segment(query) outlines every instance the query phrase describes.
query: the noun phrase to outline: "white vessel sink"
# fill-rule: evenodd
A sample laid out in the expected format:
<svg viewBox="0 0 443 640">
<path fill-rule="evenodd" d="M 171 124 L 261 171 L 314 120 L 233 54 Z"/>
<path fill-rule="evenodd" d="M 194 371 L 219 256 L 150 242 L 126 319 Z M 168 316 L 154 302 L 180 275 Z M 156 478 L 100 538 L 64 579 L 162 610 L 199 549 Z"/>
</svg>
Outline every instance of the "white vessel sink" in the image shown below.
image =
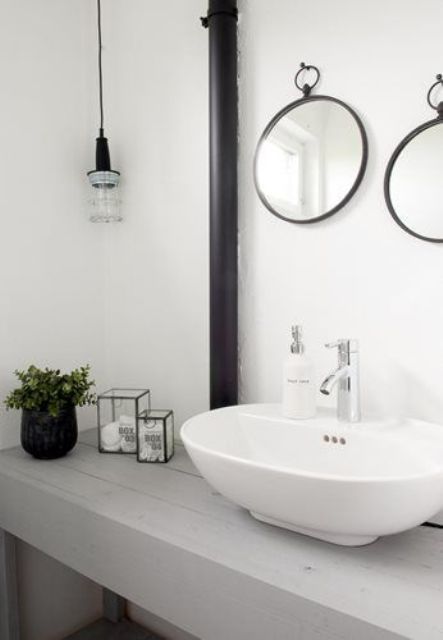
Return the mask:
<svg viewBox="0 0 443 640">
<path fill-rule="evenodd" d="M 314 420 L 292 420 L 281 417 L 281 406 L 260 404 L 229 407 L 197 415 L 183 425 L 181 435 L 186 448 L 196 466 L 211 485 L 229 499 L 247 509 L 259 520 L 337 544 L 356 546 L 368 544 L 380 536 L 398 533 L 421 524 L 443 508 L 443 427 L 415 420 L 368 421 L 350 425 L 337 421 L 333 412 L 322 409 Z"/>
</svg>

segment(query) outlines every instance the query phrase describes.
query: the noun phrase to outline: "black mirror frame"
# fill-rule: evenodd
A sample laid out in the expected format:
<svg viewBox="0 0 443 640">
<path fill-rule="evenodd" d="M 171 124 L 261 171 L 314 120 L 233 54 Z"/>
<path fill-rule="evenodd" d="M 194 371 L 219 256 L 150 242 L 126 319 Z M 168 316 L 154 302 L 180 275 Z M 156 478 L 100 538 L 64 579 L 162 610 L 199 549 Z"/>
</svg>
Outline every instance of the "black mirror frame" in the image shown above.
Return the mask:
<svg viewBox="0 0 443 640">
<path fill-rule="evenodd" d="M 413 130 L 401 141 L 394 151 L 390 159 L 386 168 L 384 180 L 384 195 L 386 204 L 391 215 L 395 221 L 404 231 L 417 238 L 428 242 L 439 243 L 443 243 L 443 238 L 431 238 L 420 234 L 414 231 L 405 225 L 395 210 L 392 201 L 390 191 L 390 182 L 393 169 L 398 158 L 402 151 L 406 148 L 408 144 L 420 134 L 428 129 L 438 125 L 443 125 L 443 120 L 440 116 L 424 123 Z"/>
<path fill-rule="evenodd" d="M 276 114 L 267 125 L 259 139 L 254 157 L 254 182 L 257 193 L 263 205 L 275 216 L 287 222 L 298 224 L 310 224 L 318 222 L 330 217 L 336 213 L 346 205 L 354 195 L 359 187 L 362 181 L 366 171 L 368 159 L 368 141 L 366 131 L 361 119 L 355 111 L 346 103 L 336 98 L 325 95 L 308 95 L 287 105 Z M 360 133 L 362 144 L 362 158 L 358 174 L 351 188 L 344 198 L 334 207 L 320 216 L 305 220 L 296 220 L 283 216 L 274 209 L 268 201 L 258 185 L 257 172 L 258 155 L 264 141 L 278 121 L 291 110 L 303 104 L 317 101 L 330 101 L 339 105 L 348 111 L 354 119 L 358 127 Z"/>
</svg>

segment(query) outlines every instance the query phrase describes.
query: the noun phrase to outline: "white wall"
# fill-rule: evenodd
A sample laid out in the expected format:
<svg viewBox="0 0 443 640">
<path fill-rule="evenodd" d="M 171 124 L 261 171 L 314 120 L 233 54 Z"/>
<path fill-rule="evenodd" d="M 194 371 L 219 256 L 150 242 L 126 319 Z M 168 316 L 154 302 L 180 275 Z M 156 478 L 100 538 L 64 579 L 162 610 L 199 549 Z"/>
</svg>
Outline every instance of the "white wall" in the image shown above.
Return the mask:
<svg viewBox="0 0 443 640">
<path fill-rule="evenodd" d="M 158 2 L 107 0 L 103 7 L 105 95 L 105 131 L 109 138 L 113 166 L 121 170 L 124 223 L 108 227 L 89 223 L 85 206 L 87 187 L 85 172 L 93 167 L 97 121 L 95 2 L 84 0 L 68 5 L 51 0 L 40 3 L 3 1 L 5 18 L 0 26 L 2 54 L 2 135 L 1 174 L 5 177 L 0 194 L 5 226 L 1 239 L 0 262 L 4 276 L 0 280 L 0 295 L 4 303 L 0 324 L 0 382 L 2 395 L 16 384 L 12 371 L 32 363 L 69 368 L 90 361 L 100 390 L 107 386 L 150 386 L 155 408 L 174 408 L 178 427 L 185 418 L 208 407 L 208 156 L 207 33 L 201 28 L 199 17 L 205 11 L 205 0 Z M 3 427 L 0 436 L 0 447 L 18 442 L 19 412 L 0 411 Z M 82 427 L 95 424 L 94 410 L 79 411 Z"/>
<path fill-rule="evenodd" d="M 1 136 L 0 173 L 2 177 L 0 195 L 3 229 L 0 235 L 0 297 L 2 304 L 0 327 L 0 399 L 17 383 L 12 372 L 32 363 L 69 369 L 88 362 L 92 365 L 98 384 L 102 384 L 105 351 L 103 325 L 104 297 L 103 283 L 104 273 L 103 253 L 104 241 L 102 230 L 89 223 L 84 210 L 86 171 L 93 166 L 93 111 L 91 65 L 96 59 L 90 43 L 94 35 L 94 24 L 90 25 L 88 0 L 68 4 L 50 0 L 43 2 L 2 0 L 2 19 L 0 24 Z M 19 411 L 5 412 L 2 401 L 0 412 L 1 423 L 0 446 L 10 445 L 18 440 Z M 93 411 L 79 411 L 81 427 L 91 422 Z"/>
<path fill-rule="evenodd" d="M 19 607 L 19 615 L 21 627 L 21 640 L 58 640 L 83 627 L 101 616 L 101 588 L 67 567 L 24 543 L 18 547 L 17 562 Z"/>
<path fill-rule="evenodd" d="M 173 0 L 167 3 L 133 0 L 129 3 L 109 0 L 106 5 L 110 46 L 105 50 L 106 88 L 110 143 L 114 166 L 121 170 L 125 221 L 107 230 L 106 295 L 106 367 L 111 386 L 132 385 L 151 387 L 153 407 L 174 409 L 177 429 L 187 417 L 208 408 L 208 156 L 207 33 L 201 28 L 199 17 L 205 10 L 205 0 Z"/>
<path fill-rule="evenodd" d="M 364 413 L 400 413 L 440 422 L 443 415 L 443 341 L 441 337 L 443 306 L 439 301 L 443 283 L 443 247 L 416 240 L 402 231 L 391 219 L 383 200 L 383 177 L 388 158 L 401 138 L 414 127 L 434 116 L 426 103 L 426 92 L 442 64 L 440 24 L 443 17 L 443 7 L 439 0 L 426 0 L 419 4 L 393 0 L 368 3 L 340 0 L 330 3 L 318 0 L 307 2 L 254 0 L 244 3 L 241 24 L 241 219 L 240 230 L 241 286 L 240 308 L 242 401 L 276 401 L 280 399 L 281 365 L 288 348 L 290 326 L 295 320 L 304 324 L 308 349 L 317 364 L 319 382 L 335 365 L 337 353 L 328 351 L 321 345 L 338 337 L 357 337 L 361 344 L 362 401 Z M 254 148 L 263 128 L 276 111 L 300 95 L 292 83 L 300 61 L 318 65 L 323 73 L 318 92 L 329 94 L 349 102 L 363 118 L 369 137 L 369 165 L 362 187 L 346 209 L 326 221 L 312 226 L 295 226 L 279 220 L 262 207 L 253 187 L 252 164 Z M 319 395 L 319 403 L 335 405 L 335 394 L 328 398 Z"/>
</svg>

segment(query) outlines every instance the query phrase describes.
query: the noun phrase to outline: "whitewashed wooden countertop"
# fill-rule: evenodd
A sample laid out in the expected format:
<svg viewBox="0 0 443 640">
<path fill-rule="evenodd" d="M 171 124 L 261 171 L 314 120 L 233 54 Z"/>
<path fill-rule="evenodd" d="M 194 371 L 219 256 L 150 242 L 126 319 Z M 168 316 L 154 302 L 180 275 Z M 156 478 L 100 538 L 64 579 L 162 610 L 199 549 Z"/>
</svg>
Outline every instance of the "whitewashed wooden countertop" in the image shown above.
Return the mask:
<svg viewBox="0 0 443 640">
<path fill-rule="evenodd" d="M 139 464 L 132 455 L 98 454 L 95 431 L 80 433 L 80 442 L 68 457 L 53 461 L 36 461 L 18 448 L 0 451 L 0 526 L 25 541 L 99 583 L 204 640 L 385 640 L 397 638 L 443 640 L 443 530 L 420 527 L 361 548 L 338 547 L 257 522 L 247 512 L 216 493 L 198 473 L 181 445 L 177 445 L 175 457 L 167 464 Z"/>
</svg>

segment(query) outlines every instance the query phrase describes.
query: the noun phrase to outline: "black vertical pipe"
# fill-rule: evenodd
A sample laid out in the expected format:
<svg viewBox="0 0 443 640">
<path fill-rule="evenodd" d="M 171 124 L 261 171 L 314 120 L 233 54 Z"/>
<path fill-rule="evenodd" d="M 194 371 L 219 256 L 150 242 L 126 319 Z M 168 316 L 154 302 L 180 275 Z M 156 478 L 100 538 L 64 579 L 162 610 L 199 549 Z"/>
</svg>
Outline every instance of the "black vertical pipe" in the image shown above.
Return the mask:
<svg viewBox="0 0 443 640">
<path fill-rule="evenodd" d="M 209 81 L 210 103 L 210 403 L 211 409 L 238 404 L 238 278 L 237 259 L 238 247 L 238 176 L 237 172 L 238 152 L 238 93 L 237 70 L 237 0 L 209 0 L 208 16 L 203 19 L 203 25 L 209 27 Z"/>
</svg>

